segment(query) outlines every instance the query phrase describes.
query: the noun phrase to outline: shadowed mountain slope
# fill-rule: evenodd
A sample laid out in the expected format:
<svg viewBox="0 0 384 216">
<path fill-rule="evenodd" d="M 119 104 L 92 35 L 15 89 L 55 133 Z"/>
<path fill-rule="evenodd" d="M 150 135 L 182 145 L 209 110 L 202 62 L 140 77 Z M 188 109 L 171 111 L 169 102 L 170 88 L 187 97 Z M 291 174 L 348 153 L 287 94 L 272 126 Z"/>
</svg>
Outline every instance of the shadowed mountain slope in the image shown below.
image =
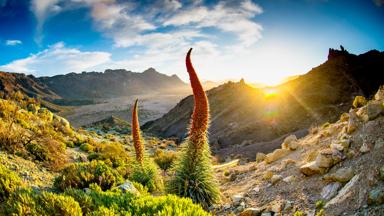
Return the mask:
<svg viewBox="0 0 384 216">
<path fill-rule="evenodd" d="M 384 83 L 384 53 L 375 50 L 359 55 L 350 54 L 346 51 L 341 51 L 330 49 L 327 62 L 313 69 L 306 74 L 288 82 L 273 88 L 263 89 L 255 89 L 241 81 L 237 83 L 231 82 L 207 91 L 210 104 L 211 121 L 210 134 L 210 143 L 215 153 L 222 157 L 242 155 L 254 160 L 256 152 L 270 152 L 281 144 L 283 138 L 289 134 L 294 133 L 299 137 L 304 136 L 311 125 L 318 125 L 328 121 L 331 122 L 336 120 L 340 114 L 347 111 L 356 95 L 361 95 L 369 97 L 377 90 L 380 84 Z M 193 106 L 193 96 L 188 96 L 181 101 L 171 110 L 161 118 L 142 125 L 145 131 L 164 137 L 176 137 L 180 140 L 185 138 L 186 130 Z"/>
<path fill-rule="evenodd" d="M 158 72 L 152 68 L 150 68 L 142 73 L 133 72 L 122 69 L 116 70 L 106 70 L 104 73 L 100 72 L 84 72 L 79 74 L 71 73 L 64 75 L 59 75 L 51 77 L 42 77 L 38 78 L 40 82 L 45 84 L 55 92 L 64 98 L 77 99 L 111 98 L 118 97 L 142 94 L 155 93 L 171 93 L 177 91 L 185 91 L 188 89 L 186 84 L 179 79 L 176 75 L 170 76 L 165 75 Z"/>
</svg>

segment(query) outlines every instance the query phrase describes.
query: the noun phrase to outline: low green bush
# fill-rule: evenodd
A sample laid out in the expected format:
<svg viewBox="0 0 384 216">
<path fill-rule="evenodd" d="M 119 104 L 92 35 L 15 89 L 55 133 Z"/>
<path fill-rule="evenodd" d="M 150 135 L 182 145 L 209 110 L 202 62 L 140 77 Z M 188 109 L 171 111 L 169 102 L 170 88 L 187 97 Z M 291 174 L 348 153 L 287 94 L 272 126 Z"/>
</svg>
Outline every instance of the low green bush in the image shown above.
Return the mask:
<svg viewBox="0 0 384 216">
<path fill-rule="evenodd" d="M 118 172 L 107 165 L 102 161 L 95 160 L 90 162 L 78 163 L 72 164 L 64 169 L 61 174 L 61 175 L 56 178 L 54 183 L 55 187 L 61 190 L 68 188 L 87 188 L 91 183 L 95 183 L 101 187 L 104 190 L 110 189 L 112 187 L 124 181 L 122 177 Z"/>
<path fill-rule="evenodd" d="M 53 215 L 68 216 L 81 216 L 82 212 L 78 202 L 75 201 L 74 198 L 68 196 L 60 195 L 48 192 L 42 192 L 34 191 L 29 189 L 27 190 L 20 190 L 10 196 L 10 197 L 4 205 L 4 208 L 6 215 L 30 215 L 49 216 Z"/>
<path fill-rule="evenodd" d="M 68 189 L 65 191 L 65 195 L 73 197 L 83 208 L 83 214 L 88 215 L 162 215 L 166 216 L 171 215 L 198 215 L 205 216 L 209 214 L 203 210 L 201 206 L 193 203 L 191 199 L 187 198 L 181 198 L 174 195 L 170 195 L 154 197 L 153 196 L 145 195 L 136 196 L 128 193 L 123 193 L 120 191 L 108 191 L 104 192 L 97 188 L 98 186 L 92 185 L 90 191 L 86 193 L 84 191 L 77 189 Z"/>
<path fill-rule="evenodd" d="M 156 163 L 161 169 L 166 171 L 167 170 L 171 167 L 173 162 L 176 158 L 176 153 L 172 151 L 164 151 L 160 149 L 158 149 L 157 151 L 156 149 L 154 156 L 154 160 Z"/>
<path fill-rule="evenodd" d="M 28 143 L 26 146 L 27 151 L 31 154 L 32 154 L 35 159 L 41 161 L 49 161 L 50 159 L 48 150 L 40 145 L 36 143 Z"/>
<path fill-rule="evenodd" d="M 80 145 L 80 149 L 85 152 L 93 152 L 94 150 L 94 146 L 91 145 L 87 143 L 84 143 Z"/>
<path fill-rule="evenodd" d="M 20 178 L 17 174 L 0 164 L 0 201 L 4 201 L 6 199 L 20 187 L 22 186 L 22 182 Z"/>
</svg>

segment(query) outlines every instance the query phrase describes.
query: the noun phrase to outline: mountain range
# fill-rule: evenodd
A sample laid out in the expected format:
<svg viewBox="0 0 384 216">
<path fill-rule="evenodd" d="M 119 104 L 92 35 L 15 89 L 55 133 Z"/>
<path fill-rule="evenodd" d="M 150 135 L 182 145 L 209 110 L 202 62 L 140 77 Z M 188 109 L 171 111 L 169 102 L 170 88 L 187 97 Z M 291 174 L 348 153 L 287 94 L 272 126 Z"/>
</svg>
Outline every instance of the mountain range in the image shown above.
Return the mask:
<svg viewBox="0 0 384 216">
<path fill-rule="evenodd" d="M 341 113 L 348 111 L 355 96 L 360 95 L 370 98 L 384 80 L 384 52 L 373 50 L 360 55 L 351 54 L 344 50 L 329 49 L 328 60 L 319 66 L 314 68 L 307 73 L 278 86 L 271 88 L 258 89 L 246 84 L 243 80 L 239 82 L 230 82 L 207 91 L 210 104 L 211 123 L 209 139 L 214 152 L 222 159 L 239 156 L 254 160 L 257 152 L 269 152 L 278 147 L 286 136 L 293 133 L 298 137 L 306 135 L 310 127 L 335 121 Z M 193 107 L 193 96 L 188 96 L 182 100 L 172 109 L 160 119 L 148 122 L 142 127 L 146 132 L 165 137 L 175 137 L 181 142 L 186 136 L 187 130 Z"/>
</svg>

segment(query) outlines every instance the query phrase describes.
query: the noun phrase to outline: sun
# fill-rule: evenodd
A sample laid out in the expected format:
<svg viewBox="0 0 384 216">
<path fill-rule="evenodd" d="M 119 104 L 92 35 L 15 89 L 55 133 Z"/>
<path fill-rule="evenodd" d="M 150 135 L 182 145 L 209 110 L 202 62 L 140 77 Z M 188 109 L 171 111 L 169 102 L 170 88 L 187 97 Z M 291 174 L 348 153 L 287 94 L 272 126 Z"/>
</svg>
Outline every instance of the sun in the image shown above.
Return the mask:
<svg viewBox="0 0 384 216">
<path fill-rule="evenodd" d="M 264 94 L 264 98 L 266 99 L 270 99 L 275 98 L 278 94 L 278 89 L 272 87 L 268 87 L 263 89 Z"/>
</svg>

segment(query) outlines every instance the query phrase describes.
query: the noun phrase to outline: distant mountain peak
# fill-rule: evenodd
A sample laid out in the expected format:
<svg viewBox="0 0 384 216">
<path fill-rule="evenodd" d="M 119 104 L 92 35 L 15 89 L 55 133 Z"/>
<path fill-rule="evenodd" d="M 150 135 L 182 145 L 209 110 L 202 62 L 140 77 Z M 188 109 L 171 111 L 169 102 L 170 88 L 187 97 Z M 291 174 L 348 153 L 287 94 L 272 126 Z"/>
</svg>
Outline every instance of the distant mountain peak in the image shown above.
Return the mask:
<svg viewBox="0 0 384 216">
<path fill-rule="evenodd" d="M 142 72 L 145 73 L 159 73 L 159 72 L 155 70 L 157 69 L 155 69 L 151 67 Z"/>
</svg>

